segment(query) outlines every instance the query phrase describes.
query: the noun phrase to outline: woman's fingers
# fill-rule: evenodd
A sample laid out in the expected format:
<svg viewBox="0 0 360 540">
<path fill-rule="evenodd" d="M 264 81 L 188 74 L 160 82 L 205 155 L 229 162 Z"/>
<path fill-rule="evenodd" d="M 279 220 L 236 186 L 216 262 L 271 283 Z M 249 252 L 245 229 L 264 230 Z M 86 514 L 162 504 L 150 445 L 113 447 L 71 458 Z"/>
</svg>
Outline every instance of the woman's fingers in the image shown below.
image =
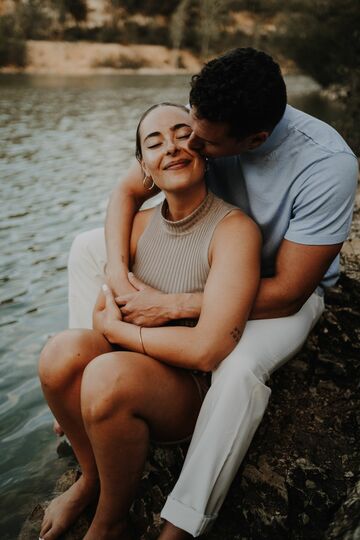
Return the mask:
<svg viewBox="0 0 360 540">
<path fill-rule="evenodd" d="M 115 301 L 114 296 L 111 290 L 108 286 L 107 284 L 103 284 L 102 287 L 102 291 L 104 292 L 105 298 L 105 310 L 113 314 L 117 319 L 121 319 L 121 312 Z"/>
</svg>

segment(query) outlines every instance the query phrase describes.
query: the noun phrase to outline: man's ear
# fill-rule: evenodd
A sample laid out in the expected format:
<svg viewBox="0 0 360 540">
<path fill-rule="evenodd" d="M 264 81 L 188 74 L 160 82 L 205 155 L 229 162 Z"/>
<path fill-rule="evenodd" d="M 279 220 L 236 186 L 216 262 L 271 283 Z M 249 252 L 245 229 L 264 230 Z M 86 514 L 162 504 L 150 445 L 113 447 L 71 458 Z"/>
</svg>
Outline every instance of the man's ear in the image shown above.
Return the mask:
<svg viewBox="0 0 360 540">
<path fill-rule="evenodd" d="M 254 149 L 256 148 L 262 144 L 266 141 L 270 134 L 268 131 L 262 131 L 248 137 L 248 148 L 249 150 Z"/>
</svg>

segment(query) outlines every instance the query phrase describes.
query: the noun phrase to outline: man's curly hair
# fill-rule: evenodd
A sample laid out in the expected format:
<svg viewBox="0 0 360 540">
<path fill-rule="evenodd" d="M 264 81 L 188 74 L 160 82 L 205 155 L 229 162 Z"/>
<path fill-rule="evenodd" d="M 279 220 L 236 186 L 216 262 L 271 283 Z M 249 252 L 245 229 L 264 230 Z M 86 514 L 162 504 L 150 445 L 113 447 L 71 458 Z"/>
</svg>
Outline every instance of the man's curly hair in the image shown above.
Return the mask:
<svg viewBox="0 0 360 540">
<path fill-rule="evenodd" d="M 196 117 L 216 122 L 223 122 L 229 125 L 229 135 L 239 139 L 263 130 L 272 131 L 283 115 L 287 102 L 286 87 L 279 66 L 268 54 L 251 48 L 237 48 L 205 64 L 200 73 L 192 77 L 190 96 L 190 105 L 196 109 Z"/>
</svg>

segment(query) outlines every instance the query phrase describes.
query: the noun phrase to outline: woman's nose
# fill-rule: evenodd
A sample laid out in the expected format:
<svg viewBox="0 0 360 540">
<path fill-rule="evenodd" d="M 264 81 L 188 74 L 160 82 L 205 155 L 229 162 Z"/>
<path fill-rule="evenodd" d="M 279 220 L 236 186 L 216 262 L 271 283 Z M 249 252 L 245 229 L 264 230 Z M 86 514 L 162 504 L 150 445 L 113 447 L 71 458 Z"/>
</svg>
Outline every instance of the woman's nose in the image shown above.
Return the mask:
<svg viewBox="0 0 360 540">
<path fill-rule="evenodd" d="M 171 154 L 171 155 L 177 152 L 178 150 L 179 149 L 174 140 L 169 140 L 167 144 L 166 151 L 167 154 Z"/>
</svg>

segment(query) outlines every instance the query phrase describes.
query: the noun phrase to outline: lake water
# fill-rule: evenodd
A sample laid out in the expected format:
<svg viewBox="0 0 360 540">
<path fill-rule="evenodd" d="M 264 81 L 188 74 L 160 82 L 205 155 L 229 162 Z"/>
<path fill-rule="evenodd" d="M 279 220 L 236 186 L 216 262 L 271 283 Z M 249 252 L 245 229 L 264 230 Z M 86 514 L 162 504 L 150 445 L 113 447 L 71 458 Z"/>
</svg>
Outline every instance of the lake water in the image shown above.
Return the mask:
<svg viewBox="0 0 360 540">
<path fill-rule="evenodd" d="M 38 76 L 0 76 L 0 190 L 1 210 L 0 233 L 0 462 L 0 536 L 2 540 L 12 540 L 16 538 L 24 519 L 36 503 L 49 497 L 56 479 L 66 467 L 66 460 L 57 458 L 56 451 L 57 441 L 52 431 L 52 419 L 42 395 L 37 377 L 37 358 L 48 336 L 67 326 L 67 256 L 71 242 L 77 232 L 102 225 L 109 193 L 122 173 L 126 170 L 134 152 L 134 135 L 138 117 L 151 104 L 162 101 L 186 103 L 189 88 L 187 76 L 96 76 L 74 77 Z M 310 80 L 299 76 L 287 78 L 290 103 L 327 121 L 333 121 L 339 114 L 339 108 L 320 97 L 317 86 Z"/>
</svg>

